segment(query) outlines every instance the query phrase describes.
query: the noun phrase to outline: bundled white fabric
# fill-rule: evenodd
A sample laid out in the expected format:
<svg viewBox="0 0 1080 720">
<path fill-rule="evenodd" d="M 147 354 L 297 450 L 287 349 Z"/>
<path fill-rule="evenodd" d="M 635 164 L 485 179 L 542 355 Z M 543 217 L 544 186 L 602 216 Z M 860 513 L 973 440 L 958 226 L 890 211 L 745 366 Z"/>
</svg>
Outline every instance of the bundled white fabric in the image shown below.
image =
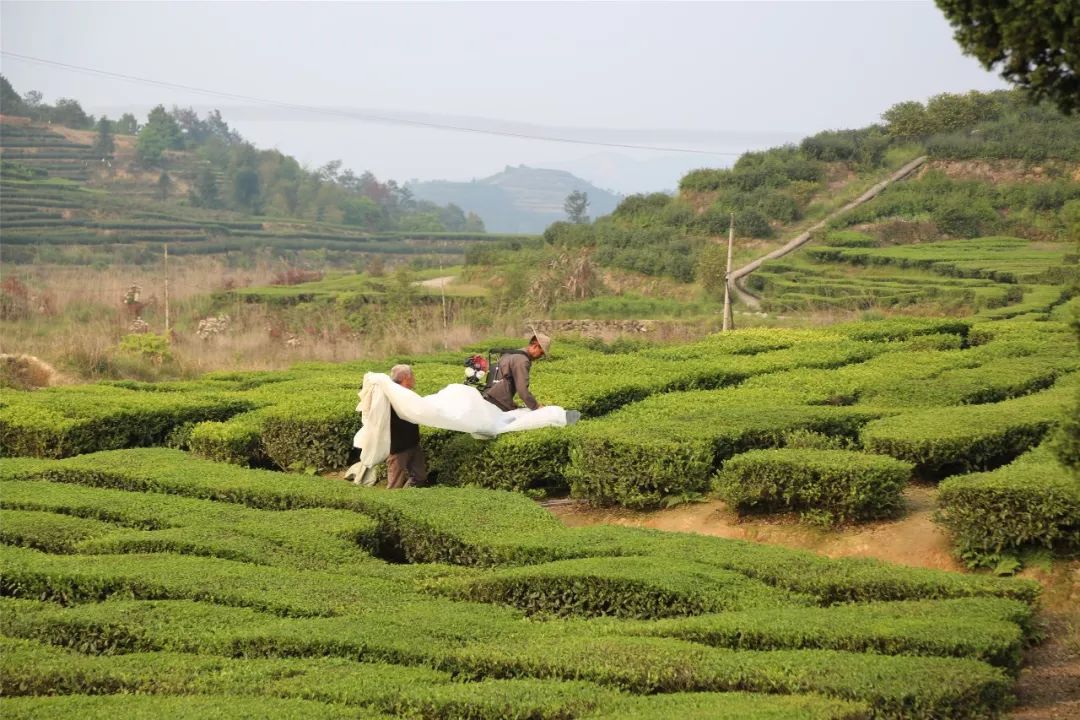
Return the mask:
<svg viewBox="0 0 1080 720">
<path fill-rule="evenodd" d="M 389 410 L 392 406 L 400 418 L 413 423 L 449 430 L 469 433 L 478 438 L 489 439 L 503 433 L 567 425 L 567 413 L 562 407 L 548 406 L 536 410 L 520 409 L 504 412 L 484 399 L 476 388 L 461 384 L 450 384 L 434 395 L 422 396 L 393 382 L 387 374 L 369 372 L 364 375 L 357 411 L 362 414 L 362 426 L 354 438 L 354 445 L 362 450 L 360 461 L 348 469 L 345 477 L 356 477 L 355 483 L 374 484 L 373 468 L 388 457 L 390 444 Z"/>
</svg>

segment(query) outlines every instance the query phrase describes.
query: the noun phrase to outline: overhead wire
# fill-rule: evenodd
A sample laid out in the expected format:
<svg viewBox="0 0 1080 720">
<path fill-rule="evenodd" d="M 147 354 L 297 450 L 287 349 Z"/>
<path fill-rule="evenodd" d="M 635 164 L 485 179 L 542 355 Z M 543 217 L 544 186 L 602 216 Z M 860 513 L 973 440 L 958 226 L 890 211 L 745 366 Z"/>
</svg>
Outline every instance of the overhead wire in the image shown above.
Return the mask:
<svg viewBox="0 0 1080 720">
<path fill-rule="evenodd" d="M 743 152 L 712 151 L 703 149 L 587 140 L 562 136 L 501 130 L 411 119 L 379 114 L 294 103 L 205 88 L 104 70 L 26 55 L 0 49 L 0 55 L 10 58 L 76 72 L 132 82 L 281 108 L 368 122 L 530 140 L 626 149 L 722 156 L 740 156 Z"/>
</svg>

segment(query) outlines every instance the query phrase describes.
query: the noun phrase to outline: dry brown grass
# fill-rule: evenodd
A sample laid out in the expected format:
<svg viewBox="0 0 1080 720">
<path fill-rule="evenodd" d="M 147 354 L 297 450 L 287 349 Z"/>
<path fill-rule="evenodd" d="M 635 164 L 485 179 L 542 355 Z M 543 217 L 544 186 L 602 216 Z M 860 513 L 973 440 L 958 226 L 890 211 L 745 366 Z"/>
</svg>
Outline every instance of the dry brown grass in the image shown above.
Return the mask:
<svg viewBox="0 0 1080 720">
<path fill-rule="evenodd" d="M 19 319 L 0 321 L 0 352 L 32 355 L 60 368 L 76 380 L 111 378 L 160 379 L 195 376 L 213 370 L 272 370 L 307 361 L 339 362 L 429 353 L 445 349 L 455 350 L 493 334 L 521 334 L 520 317 L 490 319 L 480 312 L 461 310 L 444 324 L 441 306 L 411 307 L 395 315 L 375 312 L 369 327 L 359 330 L 349 325 L 345 312 L 333 306 L 272 307 L 260 304 L 215 301 L 210 295 L 225 289 L 269 283 L 283 266 L 268 262 L 249 269 L 234 269 L 213 258 L 181 257 L 170 260 L 169 283 L 172 361 L 159 366 L 123 355 L 116 349 L 137 315 L 148 323 L 150 332 L 165 334 L 163 266 L 115 266 L 105 269 L 49 265 L 4 267 L 3 276 L 15 276 L 35 294 L 49 297 L 50 312 L 32 312 Z M 221 314 L 230 315 L 227 331 L 204 340 L 196 332 L 200 319 Z M 141 286 L 140 309 L 124 305 L 123 298 L 132 284 Z"/>
<path fill-rule="evenodd" d="M 0 387 L 12 387 L 20 389 L 29 389 L 46 387 L 65 383 L 65 378 L 50 365 L 39 358 L 29 355 L 18 355 L 0 354 Z"/>
</svg>

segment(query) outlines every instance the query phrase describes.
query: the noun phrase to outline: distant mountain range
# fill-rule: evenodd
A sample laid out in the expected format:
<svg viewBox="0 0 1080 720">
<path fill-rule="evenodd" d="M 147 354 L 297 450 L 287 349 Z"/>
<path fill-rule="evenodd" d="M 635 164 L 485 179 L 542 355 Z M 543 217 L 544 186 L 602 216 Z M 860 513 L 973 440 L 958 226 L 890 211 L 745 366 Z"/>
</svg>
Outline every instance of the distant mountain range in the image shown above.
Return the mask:
<svg viewBox="0 0 1080 720">
<path fill-rule="evenodd" d="M 410 182 L 407 186 L 416 198 L 442 204 L 454 203 L 466 212 L 475 212 L 482 218 L 488 232 L 517 233 L 540 233 L 553 222 L 566 218 L 563 205 L 567 195 L 576 190 L 585 192 L 589 199 L 588 213 L 592 217 L 610 214 L 623 197 L 599 188 L 569 172 L 561 170 L 534 168 L 522 165 L 515 167 L 506 166 L 505 170 L 489 177 L 468 182 L 440 181 Z"/>
</svg>

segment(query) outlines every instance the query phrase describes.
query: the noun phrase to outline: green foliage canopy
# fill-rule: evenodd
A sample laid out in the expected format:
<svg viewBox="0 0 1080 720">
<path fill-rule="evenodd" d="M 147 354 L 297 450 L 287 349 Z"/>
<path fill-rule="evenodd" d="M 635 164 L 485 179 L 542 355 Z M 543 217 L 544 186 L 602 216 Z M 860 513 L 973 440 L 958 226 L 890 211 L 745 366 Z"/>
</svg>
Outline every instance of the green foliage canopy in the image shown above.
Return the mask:
<svg viewBox="0 0 1080 720">
<path fill-rule="evenodd" d="M 1003 78 L 1027 90 L 1034 99 L 1051 99 L 1065 114 L 1080 109 L 1080 8 L 1074 0 L 1011 0 L 1005 3 L 998 0 L 935 0 L 955 30 L 955 38 L 967 54 L 974 55 L 988 70 L 1000 65 Z"/>
</svg>

